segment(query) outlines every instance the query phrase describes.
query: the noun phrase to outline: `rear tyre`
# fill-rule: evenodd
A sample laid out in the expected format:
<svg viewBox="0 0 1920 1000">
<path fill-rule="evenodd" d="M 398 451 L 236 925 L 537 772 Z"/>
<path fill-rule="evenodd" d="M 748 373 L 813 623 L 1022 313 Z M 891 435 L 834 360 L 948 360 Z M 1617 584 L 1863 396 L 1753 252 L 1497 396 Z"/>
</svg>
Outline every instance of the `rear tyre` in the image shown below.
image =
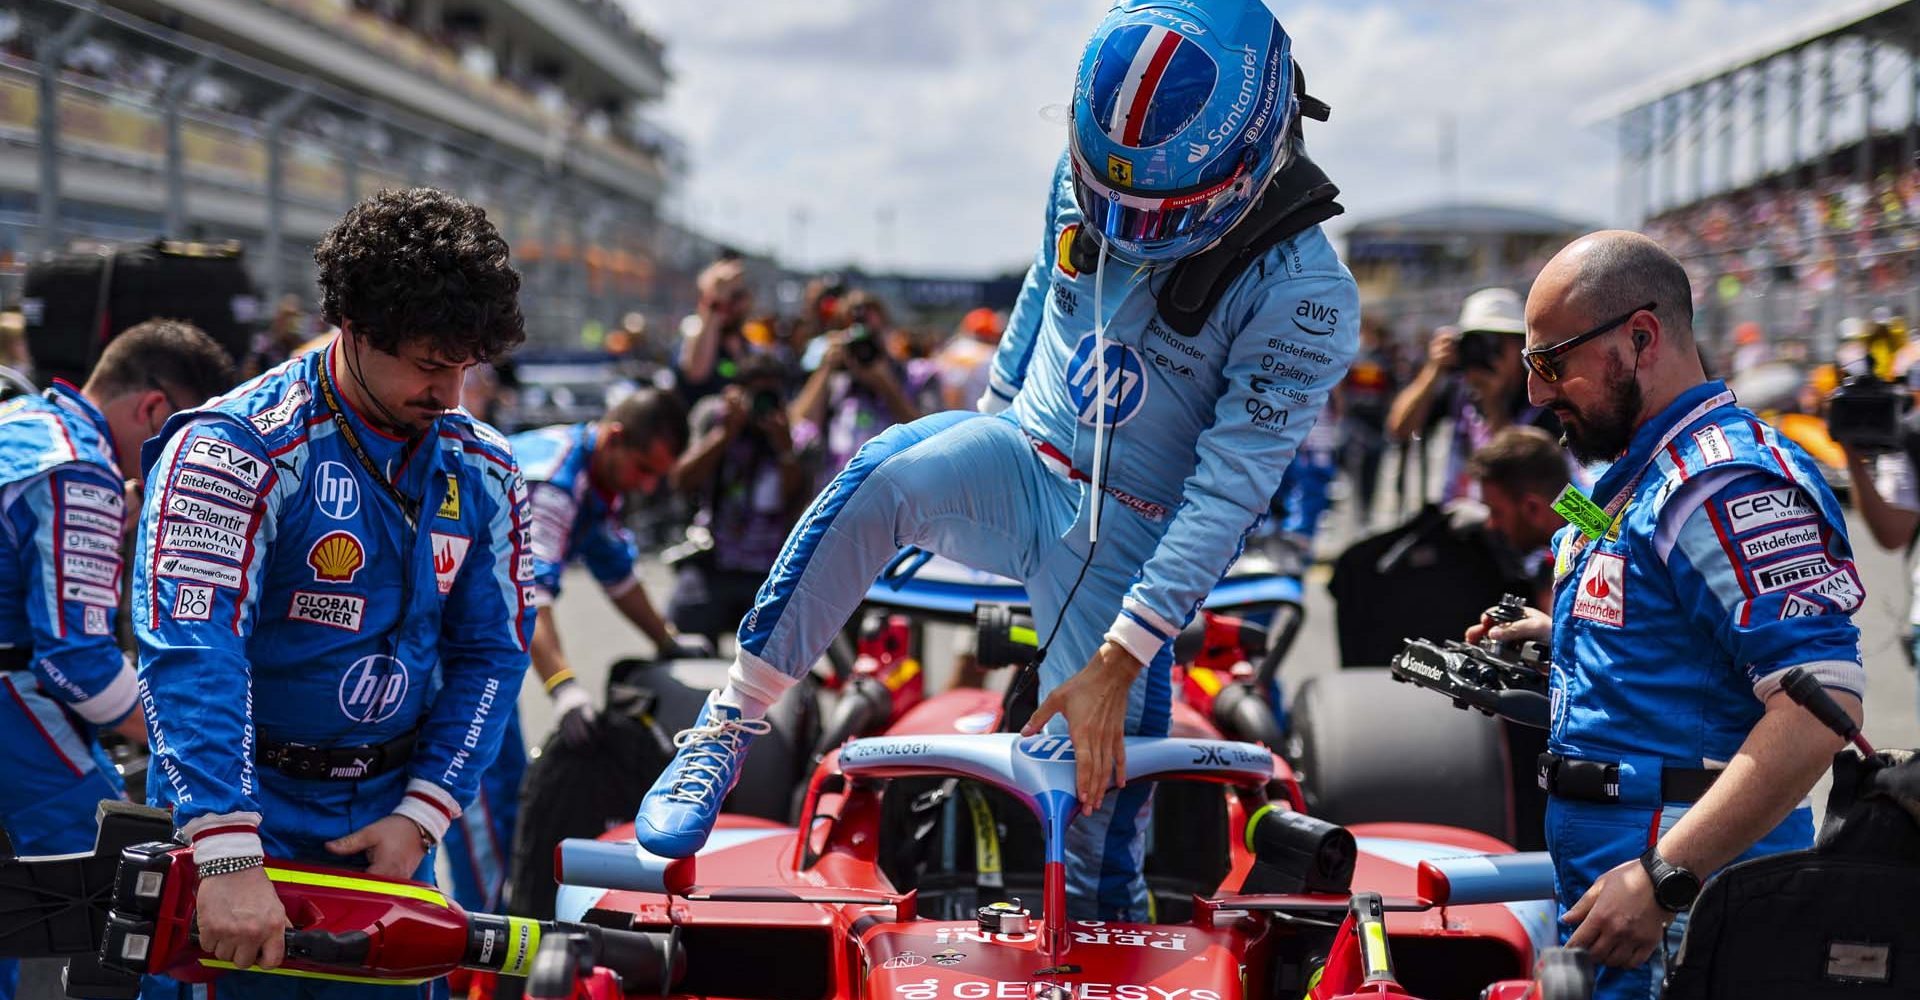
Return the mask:
<svg viewBox="0 0 1920 1000">
<path fill-rule="evenodd" d="M 1585 949 L 1557 947 L 1544 950 L 1536 962 L 1535 975 L 1540 987 L 1540 1000 L 1592 1000 L 1595 986 L 1595 974 Z"/>
<path fill-rule="evenodd" d="M 1440 824 L 1474 830 L 1511 842 L 1508 771 L 1498 722 L 1475 712 L 1459 710 L 1427 690 L 1393 680 L 1384 668 L 1355 668 L 1306 678 L 1296 694 L 1289 748 L 1313 815 L 1340 824 L 1392 821 Z"/>
</svg>

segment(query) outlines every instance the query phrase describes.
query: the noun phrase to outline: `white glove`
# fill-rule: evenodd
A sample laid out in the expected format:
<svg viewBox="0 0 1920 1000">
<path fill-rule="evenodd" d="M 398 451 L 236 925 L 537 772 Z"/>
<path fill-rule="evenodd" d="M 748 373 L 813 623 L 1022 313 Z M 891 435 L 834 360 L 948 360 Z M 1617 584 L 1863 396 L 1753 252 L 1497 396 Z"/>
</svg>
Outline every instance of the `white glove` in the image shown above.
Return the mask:
<svg viewBox="0 0 1920 1000">
<path fill-rule="evenodd" d="M 1002 412 L 1011 405 L 1011 400 L 1003 398 L 996 393 L 989 387 L 975 403 L 976 411 L 983 413 L 990 414 Z"/>
</svg>

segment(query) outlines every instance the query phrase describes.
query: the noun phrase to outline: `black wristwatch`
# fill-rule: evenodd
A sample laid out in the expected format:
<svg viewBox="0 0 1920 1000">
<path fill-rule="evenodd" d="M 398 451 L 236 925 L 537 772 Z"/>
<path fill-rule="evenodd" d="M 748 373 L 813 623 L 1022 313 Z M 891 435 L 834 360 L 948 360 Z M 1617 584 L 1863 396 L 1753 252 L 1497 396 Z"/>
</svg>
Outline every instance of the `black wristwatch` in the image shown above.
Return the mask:
<svg viewBox="0 0 1920 1000">
<path fill-rule="evenodd" d="M 1652 882 L 1655 900 L 1663 909 L 1673 913 L 1682 912 L 1691 906 L 1700 893 L 1702 885 L 1701 879 L 1690 870 L 1670 864 L 1659 856 L 1657 846 L 1648 848 L 1640 858 L 1640 863 Z"/>
</svg>

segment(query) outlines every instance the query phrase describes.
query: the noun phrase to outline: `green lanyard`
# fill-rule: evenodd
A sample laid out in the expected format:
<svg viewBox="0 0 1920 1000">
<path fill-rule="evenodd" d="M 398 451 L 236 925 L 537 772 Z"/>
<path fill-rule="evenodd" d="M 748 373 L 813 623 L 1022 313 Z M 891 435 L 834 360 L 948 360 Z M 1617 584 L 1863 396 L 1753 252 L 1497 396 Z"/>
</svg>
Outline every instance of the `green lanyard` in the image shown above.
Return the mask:
<svg viewBox="0 0 1920 1000">
<path fill-rule="evenodd" d="M 1735 401 L 1733 392 L 1724 391 L 1704 401 L 1672 426 L 1651 451 L 1646 462 L 1605 508 L 1601 508 L 1570 482 L 1551 506 L 1580 532 L 1571 542 L 1568 558 L 1569 562 L 1590 542 L 1602 537 L 1630 500 L 1647 471 L 1677 436 L 1712 410 Z"/>
<path fill-rule="evenodd" d="M 398 507 L 406 522 L 410 534 L 417 531 L 417 523 L 421 503 L 404 495 L 390 479 L 379 470 L 349 422 L 337 397 L 331 376 L 330 357 L 322 360 L 320 379 L 323 397 L 328 406 L 336 428 L 365 472 L 380 485 L 383 490 Z"/>
</svg>

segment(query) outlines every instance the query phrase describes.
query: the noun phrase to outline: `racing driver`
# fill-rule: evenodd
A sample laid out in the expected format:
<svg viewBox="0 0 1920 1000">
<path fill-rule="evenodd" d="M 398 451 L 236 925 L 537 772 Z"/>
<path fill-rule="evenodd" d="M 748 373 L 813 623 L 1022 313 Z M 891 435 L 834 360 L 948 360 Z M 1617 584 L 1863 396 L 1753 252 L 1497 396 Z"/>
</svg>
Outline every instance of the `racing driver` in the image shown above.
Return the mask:
<svg viewBox="0 0 1920 1000">
<path fill-rule="evenodd" d="M 1179 272 L 1176 265 L 1227 239 L 1274 182 L 1328 193 L 1332 187 L 1303 154 L 1295 124 L 1300 105 L 1288 36 L 1259 0 L 1123 1 L 1100 22 L 1082 56 L 1073 95 L 1071 140 L 1052 181 L 1040 247 L 994 359 L 984 413 L 946 412 L 890 429 L 861 449 L 800 519 L 741 626 L 728 685 L 714 695 L 637 812 L 638 839 L 655 854 L 686 857 L 703 845 L 752 735 L 768 731 L 762 714 L 823 651 L 897 547 L 911 543 L 1026 584 L 1044 642 L 1039 705 L 1027 727 L 1072 735 L 1083 816 L 1068 833 L 1070 908 L 1077 916 L 1145 920 L 1149 909 L 1141 869 L 1147 786 L 1107 790 L 1124 769 L 1124 734 L 1166 735 L 1170 710 L 1170 641 L 1233 561 L 1303 437 L 1357 349 L 1357 287 L 1316 224 L 1335 207 L 1245 259 L 1246 267 L 1191 324 L 1176 329 L 1159 294 Z"/>
<path fill-rule="evenodd" d="M 132 605 L 140 651 L 139 682 L 154 751 L 148 798 L 168 808 L 199 869 L 197 915 L 201 947 L 243 969 L 279 965 L 287 918 L 261 865 L 263 855 L 431 882 L 431 853 L 495 756 L 526 668 L 533 616 L 525 488 L 503 436 L 457 409 L 464 370 L 513 348 L 524 336 L 509 248 L 480 209 L 439 191 L 418 188 L 377 193 L 351 209 L 315 250 L 325 317 L 341 329 L 332 344 L 281 365 L 196 410 L 176 415 L 145 448 L 151 484 L 141 513 Z M 222 998 L 379 996 L 387 987 L 235 972 L 218 982 Z M 147 998 L 182 996 L 188 987 L 149 977 Z"/>
</svg>

